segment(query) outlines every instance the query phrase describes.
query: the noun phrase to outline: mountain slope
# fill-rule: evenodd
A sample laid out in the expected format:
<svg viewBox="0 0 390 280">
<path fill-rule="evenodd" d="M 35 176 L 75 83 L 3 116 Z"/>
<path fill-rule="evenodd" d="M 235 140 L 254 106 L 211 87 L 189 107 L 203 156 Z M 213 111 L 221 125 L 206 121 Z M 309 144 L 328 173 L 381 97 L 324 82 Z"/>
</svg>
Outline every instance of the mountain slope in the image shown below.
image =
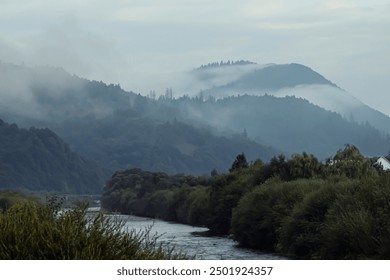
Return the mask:
<svg viewBox="0 0 390 280">
<path fill-rule="evenodd" d="M 304 151 L 311 153 L 322 159 L 330 156 L 347 143 L 355 145 L 366 155 L 386 154 L 390 148 L 390 138 L 383 133 L 368 124 L 361 125 L 355 122 L 349 122 L 338 114 L 316 106 L 303 99 L 293 97 L 255 96 L 244 95 L 244 96 L 229 97 L 217 100 L 210 99 L 204 102 L 183 98 L 166 102 L 167 105 L 179 110 L 182 118 L 216 127 L 223 131 L 232 131 L 237 133 L 245 131 L 248 137 L 266 145 L 270 145 L 288 153 L 300 153 Z"/>
<path fill-rule="evenodd" d="M 57 135 L 48 129 L 41 129 L 31 128 L 28 130 L 19 128 L 14 124 L 8 124 L 0 119 L 0 188 L 21 188 L 36 191 L 52 191 L 68 193 L 100 193 L 104 185 L 107 174 L 95 164 L 81 157 L 70 150 L 69 146 L 62 141 Z"/>
<path fill-rule="evenodd" d="M 49 127 L 69 143 L 73 150 L 88 158 L 95 160 L 112 171 L 134 167 L 152 171 L 164 171 L 170 173 L 182 172 L 196 174 L 207 174 L 214 168 L 220 171 L 228 168 L 237 154 L 244 152 L 249 160 L 259 157 L 266 162 L 274 153 L 284 152 L 288 154 L 306 151 L 323 159 L 333 154 L 345 144 L 354 144 L 366 155 L 387 154 L 390 147 L 389 138 L 369 124 L 363 124 L 348 119 L 358 119 L 355 115 L 346 119 L 337 114 L 314 105 L 303 99 L 291 97 L 276 97 L 267 95 L 231 97 L 217 99 L 209 98 L 206 102 L 204 96 L 191 98 L 187 96 L 175 99 L 168 95 L 155 99 L 124 91 L 117 85 L 107 85 L 102 82 L 90 81 L 70 75 L 62 70 L 53 70 L 52 74 L 47 70 L 27 68 L 18 66 L 11 71 L 6 72 L 11 85 L 10 91 L 26 98 L 16 99 L 20 106 L 26 100 L 31 101 L 32 106 L 21 106 L 24 110 L 16 110 L 17 106 L 12 103 L 1 102 L 0 117 L 6 116 L 8 120 L 17 121 L 23 125 Z M 272 74 L 279 83 L 273 88 L 282 88 L 278 91 L 312 87 L 315 95 L 322 96 L 318 87 L 332 88 L 336 97 L 342 90 L 309 68 L 296 64 L 279 66 L 265 65 L 261 66 L 251 63 L 240 65 L 227 65 L 215 67 L 205 67 L 193 71 L 203 74 L 196 79 L 206 80 L 205 84 L 217 81 L 222 85 L 226 85 L 228 80 L 238 81 L 247 79 L 246 86 L 254 88 L 267 79 L 258 77 L 262 73 L 278 73 Z M 294 79 L 287 77 L 293 68 L 299 73 L 300 80 L 295 83 L 306 83 L 306 85 L 291 87 L 283 87 L 294 85 Z M 7 97 L 7 93 L 3 84 L 0 88 L 0 95 Z M 345 103 L 352 104 L 349 97 L 345 96 Z M 26 84 L 21 88 L 16 88 L 18 83 Z M 355 99 L 355 106 L 361 106 Z M 33 78 L 27 80 L 26 75 Z"/>
<path fill-rule="evenodd" d="M 293 64 L 277 65 L 272 65 L 251 71 L 238 78 L 238 79 L 227 84 L 210 90 L 210 92 L 206 91 L 204 92 L 208 94 L 211 93 L 217 94 L 225 92 L 226 90 L 231 91 L 259 90 L 264 91 L 276 91 L 285 88 L 294 87 L 300 85 L 310 85 L 317 84 L 326 85 L 337 86 L 310 68 L 300 64 L 292 63 Z M 246 93 L 245 91 L 240 93 Z"/>
<path fill-rule="evenodd" d="M 181 173 L 202 175 L 209 174 L 211 170 L 215 168 L 219 171 L 227 171 L 237 154 L 244 152 L 250 160 L 261 159 L 267 161 L 277 152 L 273 149 L 263 146 L 242 136 L 228 137 L 216 136 L 208 130 L 197 128 L 175 120 L 164 122 L 151 119 L 128 116 L 125 111 L 109 118 L 88 122 L 79 120 L 72 123 L 67 123 L 57 131 L 63 135 L 66 140 L 70 142 L 77 151 L 86 156 L 97 161 L 113 171 L 123 169 L 136 167 L 151 171 L 162 171 L 170 174 Z"/>
<path fill-rule="evenodd" d="M 331 111 L 337 112 L 347 119 L 362 123 L 368 122 L 372 125 L 381 130 L 390 133 L 390 117 L 366 105 L 341 88 L 310 68 L 300 64 L 292 63 L 293 64 L 271 65 L 250 65 L 239 68 L 235 66 L 231 66 L 230 72 L 225 69 L 197 69 L 193 71 L 193 75 L 197 80 L 201 87 L 198 88 L 198 92 L 202 90 L 202 94 L 207 97 L 212 96 L 216 98 L 220 98 L 235 95 L 241 95 L 245 94 L 258 95 L 270 94 L 279 97 L 292 96 L 304 98 L 314 104 Z M 209 86 L 215 81 L 219 81 L 216 86 Z"/>
<path fill-rule="evenodd" d="M 216 136 L 209 130 L 174 121 L 176 112 L 161 102 L 122 90 L 118 85 L 107 85 L 101 82 L 85 80 L 71 75 L 60 69 L 36 68 L 2 65 L 3 71 L 10 82 L 6 85 L 15 96 L 23 96 L 24 98 L 13 100 L 9 106 L 6 102 L 0 104 L 0 116 L 27 127 L 32 126 L 48 127 L 60 135 L 74 150 L 87 158 L 98 161 L 101 165 L 113 172 L 118 169 L 137 167 L 147 170 L 175 173 L 209 174 L 214 167 L 219 171 L 227 170 L 237 154 L 244 152 L 249 159 L 261 158 L 266 161 L 276 152 L 271 148 L 265 147 L 248 139 L 231 136 L 226 137 Z M 0 84 L 0 95 L 8 97 L 10 93 L 4 91 L 6 80 L 2 87 Z M 30 100 L 31 106 L 24 105 L 25 100 Z M 21 83 L 25 85 L 21 89 L 16 86 Z"/>
</svg>

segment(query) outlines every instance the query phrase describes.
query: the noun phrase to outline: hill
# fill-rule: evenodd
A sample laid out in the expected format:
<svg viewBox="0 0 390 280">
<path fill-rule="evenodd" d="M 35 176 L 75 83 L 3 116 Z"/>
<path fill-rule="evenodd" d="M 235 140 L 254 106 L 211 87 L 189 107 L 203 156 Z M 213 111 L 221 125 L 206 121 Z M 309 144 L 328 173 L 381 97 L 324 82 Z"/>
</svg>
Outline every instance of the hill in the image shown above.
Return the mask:
<svg viewBox="0 0 390 280">
<path fill-rule="evenodd" d="M 255 69 L 245 74 L 237 79 L 227 84 L 208 90 L 216 96 L 220 93 L 226 93 L 226 91 L 231 91 L 235 92 L 240 91 L 239 93 L 248 93 L 243 91 L 250 91 L 254 90 L 265 91 L 274 91 L 290 87 L 294 87 L 300 85 L 310 85 L 317 84 L 330 85 L 335 87 L 337 86 L 318 73 L 306 66 L 300 64 L 292 63 L 293 64 L 275 65 L 270 65 L 263 68 Z M 204 92 L 208 94 L 208 91 Z"/>
<path fill-rule="evenodd" d="M 162 171 L 171 174 L 179 173 L 194 174 L 210 174 L 211 170 L 226 171 L 229 167 L 230 163 L 238 153 L 244 152 L 251 161 L 257 158 L 268 160 L 277 152 L 273 149 L 259 144 L 241 135 L 227 136 L 215 136 L 210 129 L 198 128 L 174 119 L 170 121 L 160 121 L 150 118 L 127 115 L 128 112 L 119 112 L 111 117 L 95 121 L 81 121 L 69 122 L 57 128 L 60 134 L 64 135 L 65 139 L 70 142 L 77 151 L 89 158 L 93 159 L 113 171 L 128 168 L 140 168 L 150 171 Z M 163 113 L 159 115 L 164 119 Z"/>
<path fill-rule="evenodd" d="M 236 133 L 245 132 L 247 137 L 265 145 L 269 145 L 288 154 L 307 152 L 312 153 L 321 159 L 325 159 L 347 143 L 355 145 L 366 155 L 372 155 L 387 154 L 390 147 L 390 137 L 367 123 L 361 124 L 347 120 L 340 115 L 314 105 L 303 99 L 294 97 L 277 97 L 269 95 L 257 96 L 244 95 L 242 96 L 228 97 L 216 100 L 212 99 L 202 102 L 187 98 L 182 98 L 175 100 L 165 100 L 166 105 L 176 109 L 184 120 L 206 124 L 217 128 L 221 131 L 232 131 Z"/>
<path fill-rule="evenodd" d="M 276 151 L 238 135 L 218 136 L 213 133 L 213 128 L 198 127 L 175 120 L 176 112 L 163 104 L 162 100 L 153 100 L 131 92 L 126 92 L 117 85 L 108 85 L 101 82 L 85 80 L 71 75 L 63 70 L 43 67 L 33 68 L 11 65 L 1 65 L 2 71 L 9 82 L 4 81 L 0 95 L 10 98 L 10 92 L 15 96 L 23 96 L 9 103 L 3 102 L 0 108 L 0 117 L 17 123 L 25 127 L 33 126 L 48 127 L 54 131 L 69 144 L 73 150 L 85 157 L 96 161 L 112 172 L 121 169 L 137 167 L 152 171 L 161 171 L 173 173 L 209 174 L 214 167 L 219 171 L 226 170 L 234 157 L 239 153 L 245 152 L 249 159 L 261 158 L 267 161 Z M 30 102 L 30 107 L 25 104 L 26 100 Z M 4 91 L 6 86 L 11 91 Z M 22 88 L 17 85 L 24 84 Z"/>
<path fill-rule="evenodd" d="M 228 64 L 223 67 L 212 64 L 214 68 L 197 68 L 191 72 L 193 79 L 192 86 L 186 86 L 192 88 L 194 93 L 201 93 L 204 97 L 212 96 L 216 98 L 222 98 L 227 96 L 248 94 L 253 95 L 259 95 L 270 94 L 278 97 L 293 96 L 303 98 L 314 104 L 331 111 L 339 113 L 348 120 L 352 120 L 363 124 L 367 122 L 378 129 L 390 134 L 390 117 L 368 106 L 356 98 L 350 93 L 342 89 L 319 73 L 308 67 L 297 63 L 285 64 L 270 64 L 262 65 L 250 63 L 252 64 L 240 65 Z"/>
<path fill-rule="evenodd" d="M 96 161 L 112 172 L 119 169 L 140 168 L 150 171 L 163 171 L 171 174 L 175 173 L 208 174 L 214 167 L 219 171 L 226 170 L 234 157 L 243 151 L 249 160 L 260 158 L 265 162 L 276 153 L 294 154 L 305 151 L 313 154 L 321 159 L 325 159 L 347 143 L 356 145 L 366 155 L 388 154 L 390 146 L 389 137 L 368 122 L 361 123 L 356 116 L 346 118 L 336 112 L 332 112 L 301 98 L 289 96 L 279 97 L 261 94 L 214 98 L 203 95 L 193 97 L 185 96 L 174 99 L 169 89 L 166 95 L 152 98 L 125 91 L 118 85 L 108 85 L 102 82 L 85 80 L 70 74 L 61 69 L 41 68 L 30 68 L 23 66 L 0 65 L 6 78 L 0 88 L 0 96 L 5 97 L 0 105 L 0 117 L 26 127 L 33 126 L 50 128 L 69 144 L 72 149 L 81 155 Z M 261 82 L 274 77 L 275 89 L 290 89 L 294 85 L 307 83 L 301 86 L 318 87 L 322 86 L 334 89 L 337 93 L 344 92 L 327 79 L 307 67 L 295 64 L 287 65 L 259 65 L 249 62 L 212 64 L 193 70 L 199 80 L 205 81 L 204 85 L 217 81 L 222 85 L 226 85 L 228 80 L 237 82 L 230 84 L 237 86 L 245 80 L 247 88 L 257 88 Z M 314 90 L 313 95 L 322 93 Z M 384 126 L 387 119 L 382 119 Z"/>
<path fill-rule="evenodd" d="M 53 191 L 63 193 L 74 193 L 87 194 L 100 193 L 104 185 L 107 174 L 96 164 L 81 157 L 77 154 L 71 151 L 68 145 L 61 140 L 56 134 L 48 129 L 39 129 L 35 128 L 25 129 L 18 128 L 15 124 L 8 124 L 0 119 L 0 188 L 13 188 L 26 189 L 32 191 Z"/>
</svg>

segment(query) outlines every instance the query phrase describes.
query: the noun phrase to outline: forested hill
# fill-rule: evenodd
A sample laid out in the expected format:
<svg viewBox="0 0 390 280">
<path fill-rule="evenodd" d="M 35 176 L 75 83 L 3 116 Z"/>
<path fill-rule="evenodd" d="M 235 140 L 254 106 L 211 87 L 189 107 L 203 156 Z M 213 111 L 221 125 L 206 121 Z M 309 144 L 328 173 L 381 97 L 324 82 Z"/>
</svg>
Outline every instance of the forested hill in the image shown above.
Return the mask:
<svg viewBox="0 0 390 280">
<path fill-rule="evenodd" d="M 244 95 L 217 99 L 200 95 L 191 97 L 185 95 L 175 98 L 170 88 L 161 97 L 151 94 L 150 98 L 124 90 L 118 85 L 108 85 L 102 82 L 92 81 L 73 76 L 61 69 L 41 68 L 33 68 L 0 64 L 0 117 L 9 122 L 14 122 L 23 127 L 47 127 L 56 133 L 69 144 L 72 150 L 87 158 L 97 161 L 112 172 L 120 169 L 141 168 L 150 171 L 161 171 L 169 173 L 209 174 L 214 167 L 219 171 L 226 171 L 232 159 L 238 154 L 244 152 L 249 161 L 260 157 L 263 161 L 269 160 L 273 155 L 281 152 L 288 155 L 305 151 L 313 154 L 322 160 L 347 143 L 356 145 L 365 156 L 388 154 L 390 147 L 390 138 L 369 124 L 349 120 L 336 113 L 326 110 L 303 99 L 294 97 L 256 96 Z M 280 83 L 297 80 L 288 74 L 297 70 L 305 81 L 310 82 L 330 84 L 324 77 L 301 65 L 285 65 L 278 67 L 269 66 L 264 69 L 281 75 Z M 237 65 L 218 65 L 218 69 L 226 71 L 237 68 L 258 67 L 254 64 L 242 62 Z M 210 66 L 196 71 L 211 75 L 217 66 Z M 176 96 L 184 94 L 175 92 Z"/>
<path fill-rule="evenodd" d="M 17 125 L 6 123 L 0 119 L 0 188 L 15 188 L 26 189 L 32 191 L 53 191 L 63 193 L 100 193 L 104 185 L 107 174 L 96 164 L 81 157 L 77 154 L 71 151 L 68 145 L 61 140 L 55 133 L 48 129 L 38 129 L 34 128 L 26 129 L 20 129 Z"/>
<path fill-rule="evenodd" d="M 32 68 L 0 64 L 0 82 L 0 96 L 4 102 L 0 103 L 0 117 L 10 122 L 14 122 L 24 127 L 48 127 L 54 131 L 69 144 L 72 149 L 86 158 L 98 161 L 101 165 L 113 172 L 119 169 L 137 167 L 152 171 L 162 171 L 171 173 L 209 174 L 213 167 L 220 171 L 227 169 L 231 160 L 239 153 L 245 152 L 249 159 L 261 158 L 267 161 L 276 151 L 244 137 L 241 131 L 235 135 L 216 135 L 214 127 L 196 127 L 191 124 L 182 122 L 176 112 L 161 102 L 165 97 L 157 101 L 131 92 L 124 91 L 119 85 L 108 85 L 102 82 L 85 80 L 61 70 L 42 67 Z M 29 100 L 29 105 L 24 103 Z"/>
<path fill-rule="evenodd" d="M 245 90 L 255 90 L 259 91 L 269 90 L 273 91 L 285 88 L 306 85 L 320 84 L 334 86 L 332 87 L 337 87 L 336 85 L 308 67 L 297 63 L 290 63 L 292 64 L 270 65 L 266 67 L 253 70 L 243 75 L 237 79 L 219 87 L 215 87 L 204 92 L 218 97 L 220 92 L 225 97 L 224 91 L 233 92 L 245 93 Z"/>
<path fill-rule="evenodd" d="M 110 117 L 94 121 L 80 121 L 68 122 L 57 130 L 81 153 L 87 157 L 95 160 L 110 169 L 112 172 L 127 168 L 140 168 L 151 171 L 162 171 L 171 174 L 179 173 L 194 174 L 209 174 L 214 168 L 220 171 L 226 171 L 232 159 L 239 153 L 243 152 L 248 155 L 248 159 L 253 160 L 257 158 L 268 160 L 276 153 L 275 149 L 261 145 L 240 134 L 233 136 L 217 136 L 213 134 L 211 129 L 197 128 L 174 119 L 170 121 L 164 121 L 168 116 L 161 112 L 161 120 L 143 117 L 135 117 L 132 113 L 128 115 L 124 112 L 119 112 Z"/>
<path fill-rule="evenodd" d="M 255 95 L 260 95 L 269 94 L 280 97 L 291 96 L 303 98 L 320 107 L 338 113 L 348 120 L 353 120 L 360 123 L 368 123 L 378 129 L 390 134 L 390 117 L 370 107 L 355 97 L 353 92 L 348 92 L 329 80 L 319 73 L 304 65 L 296 63 L 286 64 L 244 64 L 224 63 L 220 63 L 213 63 L 208 66 L 204 66 L 193 70 L 189 73 L 193 78 L 186 87 L 194 94 L 198 94 L 200 92 L 202 96 L 207 97 L 211 96 L 218 98 L 248 94 Z"/>
<path fill-rule="evenodd" d="M 323 160 L 331 156 L 333 152 L 348 143 L 355 145 L 367 156 L 387 154 L 390 147 L 390 137 L 367 123 L 363 124 L 347 120 L 338 114 L 316 106 L 301 98 L 287 97 L 280 98 L 268 95 L 258 96 L 242 95 L 244 96 L 228 97 L 216 100 L 211 98 L 203 101 L 189 98 L 169 99 L 164 100 L 164 104 L 171 107 L 183 121 L 191 121 L 219 128 L 219 130 L 232 131 L 238 133 L 244 131 L 247 137 L 265 145 L 269 145 L 288 154 L 300 153 L 305 151 L 313 154 Z"/>
</svg>

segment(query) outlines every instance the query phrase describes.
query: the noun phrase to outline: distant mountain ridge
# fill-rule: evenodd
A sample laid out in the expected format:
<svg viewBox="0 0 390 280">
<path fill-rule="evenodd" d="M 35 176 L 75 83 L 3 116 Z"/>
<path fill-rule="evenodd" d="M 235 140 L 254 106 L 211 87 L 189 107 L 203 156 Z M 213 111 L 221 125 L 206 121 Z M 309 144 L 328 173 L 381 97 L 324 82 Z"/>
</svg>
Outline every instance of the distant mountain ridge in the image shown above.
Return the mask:
<svg viewBox="0 0 390 280">
<path fill-rule="evenodd" d="M 43 70 L 18 66 L 10 72 L 5 65 L 0 65 L 6 77 L 0 85 L 0 108 L 0 117 L 23 126 L 49 127 L 70 145 L 71 149 L 85 157 L 96 161 L 112 172 L 122 169 L 139 168 L 150 171 L 163 171 L 171 174 L 175 173 L 208 174 L 215 168 L 220 172 L 228 169 L 237 154 L 244 152 L 248 160 L 261 159 L 266 162 L 277 153 L 293 154 L 305 151 L 323 159 L 332 155 L 345 144 L 354 144 L 366 155 L 387 154 L 390 146 L 389 137 L 369 123 L 361 123 L 356 116 L 346 117 L 330 111 L 292 94 L 284 94 L 283 90 L 306 89 L 308 95 L 322 96 L 322 88 L 334 90 L 334 96 L 343 96 L 346 104 L 352 104 L 350 96 L 338 94 L 344 92 L 325 78 L 307 67 L 298 65 L 262 65 L 250 64 L 213 67 L 192 71 L 195 79 L 204 81 L 203 85 L 211 85 L 216 81 L 220 84 L 213 89 L 218 89 L 236 81 L 248 79 L 248 86 L 256 89 L 251 91 L 236 92 L 235 97 L 222 95 L 217 98 L 204 94 L 191 97 L 187 95 L 175 99 L 171 94 L 150 98 L 124 90 L 118 85 L 108 85 L 102 82 L 91 81 L 70 75 L 64 71 L 53 70 L 53 78 L 49 69 Z M 309 84 L 285 88 L 268 94 L 255 88 L 265 73 L 272 73 L 280 82 L 275 88 L 293 84 L 294 79 L 283 81 L 282 75 L 288 75 L 290 69 L 299 69 L 298 73 L 312 73 L 303 79 Z M 354 100 L 354 107 L 360 106 L 358 101 Z M 30 73 L 27 77 L 36 77 L 28 80 L 24 73 Z M 385 117 L 382 124 L 390 124 Z M 323 96 L 330 96 L 328 91 Z"/>
<path fill-rule="evenodd" d="M 271 64 L 259 65 L 259 64 L 236 67 L 237 71 L 235 76 L 231 74 L 234 66 L 227 72 L 222 69 L 209 69 L 207 75 L 198 70 L 192 72 L 194 78 L 202 86 L 198 90 L 203 96 L 208 97 L 221 98 L 234 95 L 259 95 L 270 94 L 278 97 L 293 96 L 306 99 L 310 102 L 323 108 L 337 113 L 349 120 L 361 123 L 367 122 L 386 133 L 390 134 L 390 117 L 383 113 L 368 106 L 337 85 L 309 67 L 296 63 L 288 64 Z M 216 87 L 213 81 L 218 81 Z"/>
<path fill-rule="evenodd" d="M 330 156 L 346 144 L 354 144 L 366 155 L 386 154 L 390 148 L 390 137 L 367 123 L 363 124 L 348 121 L 336 113 L 328 111 L 301 98 L 291 97 L 277 97 L 270 95 L 259 96 L 247 95 L 227 97 L 216 100 L 210 99 L 202 102 L 185 98 L 180 98 L 176 100 L 166 100 L 165 104 L 171 107 L 184 122 L 196 122 L 218 128 L 222 131 L 245 132 L 247 137 L 265 145 L 271 146 L 288 154 L 305 152 L 312 153 L 323 160 Z"/>
<path fill-rule="evenodd" d="M 211 129 L 200 128 L 175 120 L 175 113 L 168 107 L 159 102 L 134 93 L 122 90 L 119 85 L 107 85 L 102 82 L 90 81 L 76 77 L 57 69 L 53 69 L 53 80 L 47 68 L 29 68 L 22 66 L 13 66 L 10 72 L 6 66 L 2 65 L 2 71 L 7 74 L 13 89 L 20 83 L 25 84 L 20 95 L 30 101 L 30 106 L 25 105 L 23 100 L 18 100 L 8 105 L 4 103 L 0 104 L 0 117 L 27 127 L 33 126 L 50 128 L 63 138 L 71 147 L 75 151 L 85 157 L 96 161 L 112 172 L 121 169 L 137 167 L 152 171 L 164 171 L 172 174 L 176 173 L 209 174 L 214 167 L 219 171 L 227 170 L 237 154 L 244 152 L 253 160 L 260 157 L 264 160 L 270 159 L 276 150 L 239 136 L 230 136 L 214 135 Z M 0 84 L 0 95 L 8 96 Z M 45 83 L 45 77 L 51 81 Z M 60 75 L 64 76 L 61 82 Z"/>
<path fill-rule="evenodd" d="M 312 85 L 314 84 L 329 85 L 337 88 L 337 85 L 326 79 L 321 75 L 308 67 L 297 63 L 290 63 L 292 64 L 274 65 L 270 65 L 266 67 L 254 70 L 223 86 L 222 86 L 208 90 L 212 93 L 216 94 L 227 90 L 232 91 L 244 91 L 246 90 L 251 91 L 255 90 L 274 91 L 285 88 L 294 87 L 300 85 Z M 208 93 L 207 89 L 204 93 Z M 240 92 L 243 94 L 248 92 Z"/>
</svg>

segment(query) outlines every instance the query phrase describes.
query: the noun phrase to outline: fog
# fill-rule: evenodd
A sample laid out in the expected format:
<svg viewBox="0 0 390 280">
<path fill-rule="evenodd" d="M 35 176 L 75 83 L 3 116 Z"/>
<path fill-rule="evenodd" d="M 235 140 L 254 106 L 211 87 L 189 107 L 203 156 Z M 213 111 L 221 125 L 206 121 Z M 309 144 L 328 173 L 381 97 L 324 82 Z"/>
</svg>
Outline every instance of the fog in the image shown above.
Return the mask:
<svg viewBox="0 0 390 280">
<path fill-rule="evenodd" d="M 24 65 L 19 65 L 0 63 L 0 109 L 1 115 L 16 116 L 29 119 L 46 120 L 61 115 L 87 115 L 92 113 L 96 116 L 103 117 L 111 113 L 112 108 L 101 103 L 96 103 L 89 97 L 85 87 L 85 81 L 79 77 L 71 75 L 61 68 L 57 68 L 41 66 L 33 67 L 28 67 Z M 55 119 L 50 120 L 55 122 Z"/>
<path fill-rule="evenodd" d="M 233 65 L 217 67 L 198 67 L 199 65 L 191 70 L 161 74 L 153 77 L 150 82 L 140 88 L 141 94 L 149 93 L 153 89 L 157 95 L 163 95 L 167 88 L 171 88 L 173 92 L 173 96 L 177 98 L 186 95 L 191 97 L 198 96 L 203 91 L 216 87 L 223 86 L 236 80 L 248 73 L 257 69 L 262 69 L 270 64 L 262 64 L 252 63 L 254 64 L 238 65 Z"/>
<path fill-rule="evenodd" d="M 46 65 L 63 68 L 67 71 L 78 76 L 120 85 L 125 89 L 146 94 L 151 90 L 163 93 L 166 87 L 172 87 L 175 93 L 185 92 L 193 93 L 193 88 L 183 86 L 191 83 L 177 81 L 188 77 L 174 75 L 213 61 L 244 59 L 262 63 L 286 63 L 297 62 L 313 68 L 364 102 L 390 115 L 387 75 L 390 63 L 389 49 L 390 7 L 388 1 L 381 0 L 341 1 L 255 1 L 251 0 L 235 1 L 179 1 L 175 0 L 157 1 L 120 1 L 113 3 L 98 0 L 84 1 L 36 1 L 32 4 L 26 0 L 16 1 L 3 1 L 0 13 L 0 61 L 20 64 L 24 62 L 27 66 Z"/>
<path fill-rule="evenodd" d="M 304 86 L 298 86 L 296 87 L 283 89 L 273 93 L 272 94 L 279 97 L 289 96 L 293 96 L 305 99 L 316 105 L 331 111 L 339 113 L 344 117 L 348 118 L 355 108 L 365 105 L 357 99 L 347 92 L 341 89 L 327 85 L 306 85 Z"/>
<path fill-rule="evenodd" d="M 162 75 L 158 75 L 145 84 L 140 94 L 145 95 L 152 93 L 154 98 L 165 95 L 167 89 L 172 90 L 172 97 L 176 98 L 186 95 L 192 97 L 201 96 L 206 99 L 210 97 L 217 98 L 243 94 L 258 95 L 270 94 L 278 97 L 293 96 L 304 99 L 325 109 L 338 113 L 347 119 L 362 122 L 368 121 L 384 131 L 388 131 L 386 117 L 381 115 L 382 122 L 376 121 L 378 113 L 368 112 L 369 108 L 348 92 L 335 86 L 327 85 L 301 85 L 272 91 L 260 88 L 244 89 L 228 86 L 233 82 L 247 74 L 274 64 L 265 64 L 249 63 L 244 65 L 236 64 L 192 68 L 187 71 L 166 73 Z M 106 100 L 96 100 L 86 88 L 87 81 L 69 73 L 63 69 L 44 66 L 29 67 L 25 65 L 19 65 L 1 63 L 0 68 L 0 116 L 11 115 L 40 120 L 46 120 L 57 117 L 93 115 L 98 118 L 106 117 L 112 113 L 114 109 Z M 221 111 L 217 121 L 213 125 L 218 127 L 218 122 L 223 123 L 229 119 L 230 113 Z M 193 115 L 192 119 L 201 119 L 200 112 L 188 108 L 188 116 Z M 129 97 L 128 107 L 134 106 L 134 101 Z"/>
</svg>

